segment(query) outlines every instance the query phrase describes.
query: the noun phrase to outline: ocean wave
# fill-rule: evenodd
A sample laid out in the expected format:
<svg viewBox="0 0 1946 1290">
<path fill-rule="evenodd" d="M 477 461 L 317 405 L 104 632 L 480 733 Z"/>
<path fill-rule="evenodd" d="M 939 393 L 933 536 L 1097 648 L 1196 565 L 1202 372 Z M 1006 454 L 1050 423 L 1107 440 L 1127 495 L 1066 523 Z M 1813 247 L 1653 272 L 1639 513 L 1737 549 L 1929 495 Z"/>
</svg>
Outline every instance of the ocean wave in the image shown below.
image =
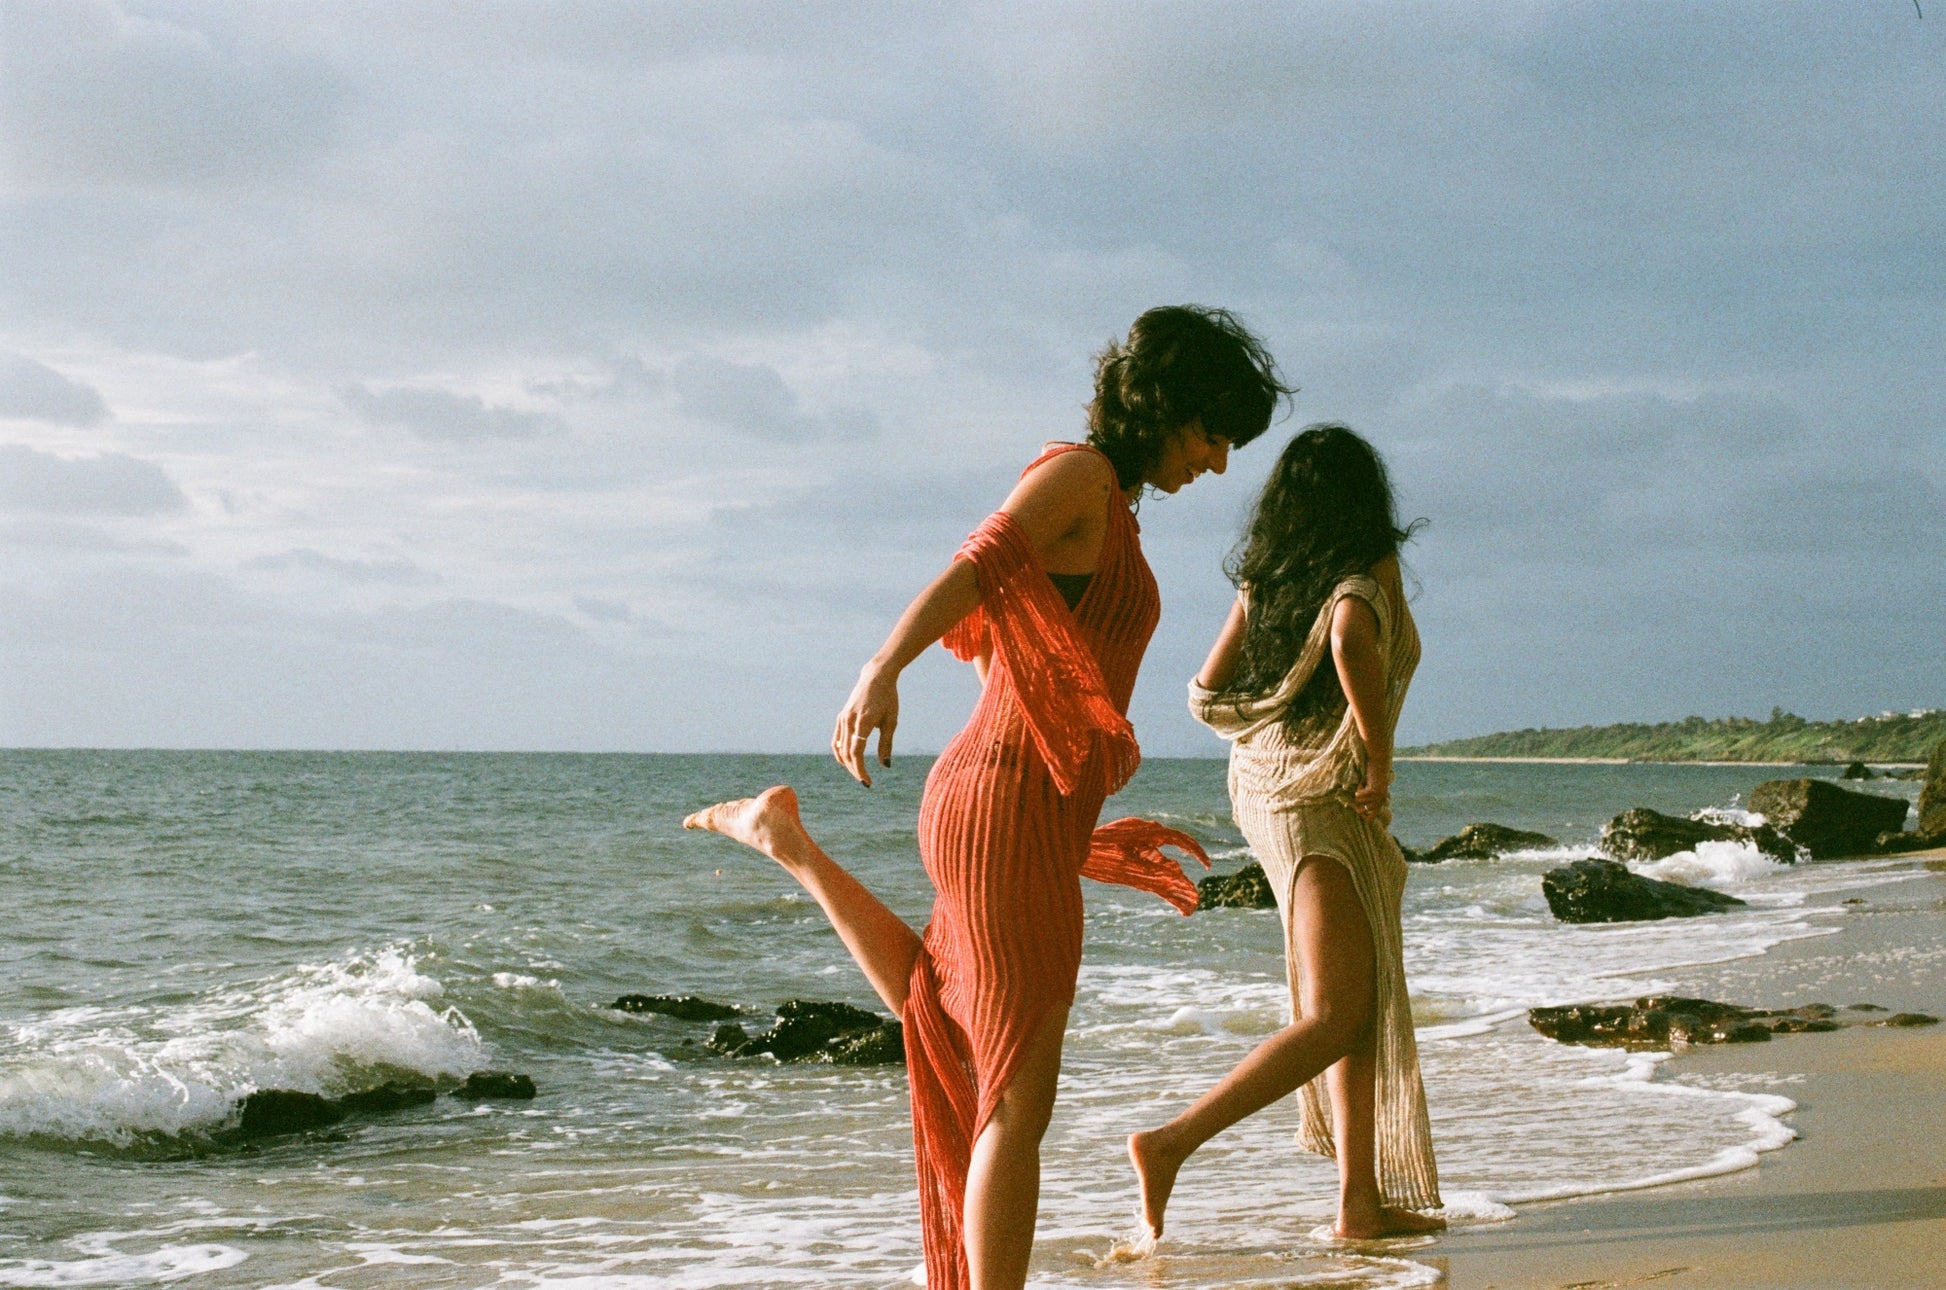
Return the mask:
<svg viewBox="0 0 1946 1290">
<path fill-rule="evenodd" d="M 1682 851 L 1657 860 L 1630 864 L 1631 870 L 1643 876 L 1690 886 L 1742 888 L 1790 872 L 1793 867 L 1775 861 L 1750 843 L 1728 840 L 1699 842 L 1693 851 Z"/>
<path fill-rule="evenodd" d="M 216 993 L 174 1008 L 70 1008 L 10 1028 L 9 1042 L 0 1051 L 0 1137 L 100 1142 L 119 1147 L 215 1130 L 234 1119 L 238 1100 L 257 1089 L 278 1088 L 335 1096 L 403 1075 L 458 1078 L 485 1065 L 485 1044 L 458 1008 L 434 1006 L 444 992 L 440 982 L 420 972 L 413 956 L 400 946 L 326 963 L 303 965 L 268 981 Z"/>
</svg>

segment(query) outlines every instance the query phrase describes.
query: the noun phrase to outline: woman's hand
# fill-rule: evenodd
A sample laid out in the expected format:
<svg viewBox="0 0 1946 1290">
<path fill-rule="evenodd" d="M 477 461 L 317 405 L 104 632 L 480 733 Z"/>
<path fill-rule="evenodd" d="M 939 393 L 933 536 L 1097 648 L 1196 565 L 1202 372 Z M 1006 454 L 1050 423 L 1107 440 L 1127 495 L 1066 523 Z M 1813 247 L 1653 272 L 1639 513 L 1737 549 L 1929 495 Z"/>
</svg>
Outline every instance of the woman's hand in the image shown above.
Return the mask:
<svg viewBox="0 0 1946 1290">
<path fill-rule="evenodd" d="M 871 786 L 867 754 L 871 733 L 879 732 L 878 759 L 882 766 L 889 767 L 898 715 L 897 671 L 883 668 L 875 661 L 866 665 L 836 721 L 831 747 L 835 760 L 866 787 Z"/>
<path fill-rule="evenodd" d="M 1390 818 L 1389 796 L 1392 771 L 1389 761 L 1381 762 L 1379 758 L 1368 759 L 1364 781 L 1353 793 L 1353 810 L 1362 818 L 1382 825 L 1389 824 Z"/>
</svg>

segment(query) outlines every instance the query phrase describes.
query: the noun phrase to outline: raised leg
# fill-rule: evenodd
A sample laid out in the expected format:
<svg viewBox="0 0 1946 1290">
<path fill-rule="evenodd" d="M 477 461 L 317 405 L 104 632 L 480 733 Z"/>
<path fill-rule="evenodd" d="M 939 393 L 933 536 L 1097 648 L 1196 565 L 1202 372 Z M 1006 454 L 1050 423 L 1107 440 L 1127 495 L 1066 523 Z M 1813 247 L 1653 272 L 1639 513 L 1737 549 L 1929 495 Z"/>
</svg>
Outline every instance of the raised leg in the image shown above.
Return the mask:
<svg viewBox="0 0 1946 1290">
<path fill-rule="evenodd" d="M 964 1229 L 970 1278 L 974 1290 L 1019 1290 L 1026 1282 L 1037 1213 L 1040 1177 L 1040 1145 L 1052 1114 L 1068 1011 L 1066 1004 L 1051 1008 L 1027 1048 L 995 1110 L 973 1145 L 965 1196 Z"/>
<path fill-rule="evenodd" d="M 1132 1134 L 1127 1145 L 1141 1190 L 1141 1218 L 1155 1238 L 1162 1234 L 1165 1209 L 1181 1164 L 1214 1135 L 1295 1090 L 1340 1060 L 1371 1030 L 1376 977 L 1371 937 L 1350 874 L 1341 863 L 1327 856 L 1306 856 L 1296 871 L 1291 899 L 1292 949 L 1299 961 L 1300 1017 L 1253 1049 L 1230 1073 L 1173 1120 L 1158 1129 Z"/>
<path fill-rule="evenodd" d="M 921 948 L 921 937 L 819 847 L 803 827 L 794 790 L 778 785 L 755 797 L 720 803 L 689 815 L 683 822 L 685 828 L 713 831 L 743 843 L 774 859 L 814 897 L 877 993 L 895 1014 L 903 1014 L 911 973 Z"/>
</svg>

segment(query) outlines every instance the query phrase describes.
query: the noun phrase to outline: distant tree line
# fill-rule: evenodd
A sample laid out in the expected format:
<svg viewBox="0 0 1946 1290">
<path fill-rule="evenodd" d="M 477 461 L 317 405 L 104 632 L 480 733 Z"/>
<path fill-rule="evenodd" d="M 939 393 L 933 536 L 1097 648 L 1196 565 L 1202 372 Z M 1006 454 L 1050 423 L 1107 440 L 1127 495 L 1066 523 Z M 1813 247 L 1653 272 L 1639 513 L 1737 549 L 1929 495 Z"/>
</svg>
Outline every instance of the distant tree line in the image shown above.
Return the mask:
<svg viewBox="0 0 1946 1290">
<path fill-rule="evenodd" d="M 1401 755 L 1476 757 L 1545 757 L 1622 759 L 1640 761 L 1765 761 L 1819 763 L 1872 762 L 1925 762 L 1946 736 L 1946 709 L 1817 723 L 1775 707 L 1767 721 L 1741 717 L 1707 718 L 1693 715 L 1674 722 L 1517 730 L 1400 749 Z"/>
</svg>

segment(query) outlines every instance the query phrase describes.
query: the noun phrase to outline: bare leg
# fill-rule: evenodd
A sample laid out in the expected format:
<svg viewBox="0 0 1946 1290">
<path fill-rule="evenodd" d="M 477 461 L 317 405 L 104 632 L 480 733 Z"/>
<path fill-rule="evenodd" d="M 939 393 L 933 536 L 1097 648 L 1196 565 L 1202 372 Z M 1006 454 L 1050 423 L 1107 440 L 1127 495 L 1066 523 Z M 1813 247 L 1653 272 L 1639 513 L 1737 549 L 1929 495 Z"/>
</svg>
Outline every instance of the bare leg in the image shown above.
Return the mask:
<svg viewBox="0 0 1946 1290">
<path fill-rule="evenodd" d="M 1131 1135 L 1127 1146 L 1141 1189 L 1141 1217 L 1153 1236 L 1161 1236 L 1165 1209 L 1181 1164 L 1199 1147 L 1222 1130 L 1291 1093 L 1341 1059 L 1370 1030 L 1375 992 L 1375 962 L 1369 932 L 1350 874 L 1340 862 L 1325 856 L 1306 856 L 1297 869 L 1291 900 L 1292 946 L 1299 963 L 1300 1017 L 1260 1044 L 1227 1075 L 1175 1119 L 1160 1128 Z"/>
<path fill-rule="evenodd" d="M 1375 1091 L 1376 1069 L 1375 1033 L 1369 1026 L 1352 1050 L 1325 1073 L 1331 1102 L 1334 1137 L 1341 1184 L 1339 1214 L 1335 1227 L 1336 1235 L 1350 1240 L 1431 1232 L 1445 1229 L 1445 1219 L 1383 1205 L 1376 1177 L 1375 1146 Z"/>
<path fill-rule="evenodd" d="M 685 817 L 684 828 L 714 831 L 747 845 L 772 858 L 813 895 L 879 996 L 895 1014 L 903 1014 L 911 973 L 922 945 L 919 935 L 817 846 L 801 824 L 794 790 L 778 785 L 755 797 L 717 804 Z"/>
<path fill-rule="evenodd" d="M 971 1284 L 975 1290 L 1017 1290 L 1026 1283 L 1037 1213 L 1040 1177 L 1040 1144 L 1053 1110 L 1068 1006 L 1052 1007 L 1029 1044 L 994 1112 L 973 1145 L 965 1196 L 964 1228 Z"/>
</svg>

